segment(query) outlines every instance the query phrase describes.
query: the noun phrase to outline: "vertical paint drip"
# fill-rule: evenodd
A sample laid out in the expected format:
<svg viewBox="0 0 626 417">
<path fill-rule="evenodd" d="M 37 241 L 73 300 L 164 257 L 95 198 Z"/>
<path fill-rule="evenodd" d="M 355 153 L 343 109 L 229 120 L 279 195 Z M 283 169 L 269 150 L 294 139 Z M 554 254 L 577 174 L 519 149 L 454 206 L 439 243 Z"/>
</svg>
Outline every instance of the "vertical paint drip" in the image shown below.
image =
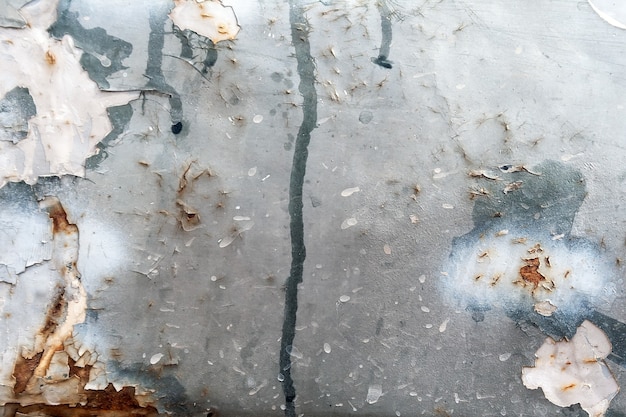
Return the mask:
<svg viewBox="0 0 626 417">
<path fill-rule="evenodd" d="M 381 25 L 382 39 L 378 57 L 376 58 L 372 58 L 372 62 L 381 67 L 388 69 L 392 69 L 392 62 L 388 60 L 392 38 L 392 29 L 391 20 L 392 12 L 383 0 L 379 5 L 381 20 Z"/>
<path fill-rule="evenodd" d="M 151 88 L 169 95 L 169 99 L 172 124 L 175 125 L 183 120 L 183 115 L 182 102 L 179 95 L 172 86 L 167 83 L 163 74 L 162 65 L 163 50 L 165 42 L 165 34 L 164 27 L 167 20 L 168 22 L 168 8 L 166 3 L 164 6 L 151 8 L 149 21 L 151 31 L 149 36 L 148 51 L 148 61 L 145 74 L 149 79 L 147 87 Z"/>
<path fill-rule="evenodd" d="M 297 69 L 300 79 L 299 90 L 303 97 L 303 120 L 297 135 L 291 171 L 289 193 L 289 206 L 292 255 L 290 274 L 286 281 L 285 288 L 285 308 L 281 342 L 279 377 L 282 381 L 285 400 L 285 415 L 290 417 L 296 415 L 294 402 L 296 395 L 296 391 L 291 374 L 291 353 L 294 340 L 298 302 L 297 298 L 298 284 L 302 282 L 303 268 L 306 255 L 306 250 L 304 240 L 303 207 L 302 194 L 311 133 L 316 126 L 317 120 L 317 94 L 315 88 L 315 66 L 310 50 L 309 37 L 310 27 L 304 15 L 304 7 L 300 5 L 298 0 L 290 0 L 290 19 L 292 42 L 296 53 Z"/>
</svg>

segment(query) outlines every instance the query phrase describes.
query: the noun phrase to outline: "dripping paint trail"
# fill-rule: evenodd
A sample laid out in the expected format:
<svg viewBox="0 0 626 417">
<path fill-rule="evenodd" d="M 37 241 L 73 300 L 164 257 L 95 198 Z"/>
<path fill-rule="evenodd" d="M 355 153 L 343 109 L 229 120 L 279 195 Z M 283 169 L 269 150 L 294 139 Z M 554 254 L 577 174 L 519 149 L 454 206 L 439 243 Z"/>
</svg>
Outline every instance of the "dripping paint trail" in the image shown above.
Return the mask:
<svg viewBox="0 0 626 417">
<path fill-rule="evenodd" d="M 381 44 L 378 57 L 371 59 L 374 64 L 387 69 L 392 69 L 392 61 L 388 60 L 392 38 L 392 32 L 391 17 L 393 13 L 384 1 L 379 4 L 381 20 L 382 41 Z"/>
<path fill-rule="evenodd" d="M 291 171 L 289 193 L 289 207 L 292 256 L 290 274 L 286 281 L 285 288 L 285 307 L 281 341 L 279 374 L 282 381 L 285 400 L 285 415 L 289 417 L 295 417 L 295 403 L 296 392 L 291 373 L 291 353 L 295 334 L 296 318 L 298 303 L 297 295 L 298 284 L 302 282 L 304 261 L 306 256 L 306 250 L 304 242 L 303 207 L 302 197 L 304 180 L 308 155 L 308 147 L 312 132 L 317 123 L 317 94 L 315 88 L 315 70 L 314 63 L 310 50 L 309 37 L 310 27 L 304 15 L 304 9 L 298 0 L 290 0 L 290 19 L 292 42 L 295 49 L 297 64 L 297 70 L 300 79 L 299 90 L 303 97 L 303 120 L 297 135 Z"/>
</svg>

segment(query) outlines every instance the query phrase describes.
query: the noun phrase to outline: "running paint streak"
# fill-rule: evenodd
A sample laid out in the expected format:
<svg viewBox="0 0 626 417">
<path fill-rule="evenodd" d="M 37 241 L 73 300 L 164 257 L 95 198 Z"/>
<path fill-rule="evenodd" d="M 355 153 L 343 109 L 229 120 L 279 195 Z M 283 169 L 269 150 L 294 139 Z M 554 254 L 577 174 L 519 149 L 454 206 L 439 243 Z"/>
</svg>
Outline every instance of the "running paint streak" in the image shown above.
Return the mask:
<svg viewBox="0 0 626 417">
<path fill-rule="evenodd" d="M 372 62 L 383 68 L 390 69 L 392 68 L 392 62 L 388 60 L 390 52 L 392 37 L 392 29 L 391 20 L 392 12 L 384 1 L 379 3 L 381 22 L 382 42 L 379 50 L 379 54 L 377 58 L 372 58 Z"/>
<path fill-rule="evenodd" d="M 296 391 L 291 374 L 291 352 L 295 334 L 296 318 L 298 303 L 297 295 L 298 284 L 302 282 L 304 261 L 306 257 L 306 250 L 304 242 L 303 207 L 302 194 L 311 133 L 317 124 L 317 94 L 315 88 L 315 66 L 310 50 L 309 38 L 310 26 L 304 15 L 304 9 L 298 0 L 290 0 L 290 19 L 292 42 L 295 49 L 297 64 L 297 71 L 300 77 L 299 90 L 303 97 L 303 120 L 297 135 L 290 178 L 289 199 L 290 226 L 292 255 L 290 274 L 286 281 L 285 288 L 285 308 L 280 351 L 280 373 L 283 378 L 283 388 L 285 399 L 285 415 L 289 417 L 295 417 L 295 403 Z"/>
</svg>

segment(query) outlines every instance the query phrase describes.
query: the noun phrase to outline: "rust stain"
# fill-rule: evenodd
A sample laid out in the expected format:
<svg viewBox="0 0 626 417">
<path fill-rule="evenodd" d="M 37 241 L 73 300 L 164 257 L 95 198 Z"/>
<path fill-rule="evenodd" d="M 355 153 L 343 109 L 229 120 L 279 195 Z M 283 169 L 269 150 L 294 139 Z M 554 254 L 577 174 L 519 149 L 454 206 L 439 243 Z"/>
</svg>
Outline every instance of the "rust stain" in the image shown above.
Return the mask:
<svg viewBox="0 0 626 417">
<path fill-rule="evenodd" d="M 81 382 L 82 386 L 86 385 L 89 381 L 89 377 L 92 366 L 90 365 L 86 365 L 83 367 L 75 366 L 76 362 L 70 357 L 68 357 L 68 363 L 70 371 L 69 370 L 69 375 L 78 377 Z"/>
<path fill-rule="evenodd" d="M 58 325 L 59 321 L 62 317 L 64 313 L 66 304 L 65 297 L 65 287 L 60 287 L 60 285 L 57 289 L 57 294 L 53 302 L 46 315 L 46 319 L 42 328 L 39 332 L 39 335 L 45 340 L 54 332 Z"/>
<path fill-rule="evenodd" d="M 78 233 L 78 229 L 76 225 L 69 223 L 67 218 L 67 214 L 62 205 L 58 201 L 54 204 L 48 208 L 48 214 L 53 223 L 53 234 L 62 233 L 69 234 Z"/>
<path fill-rule="evenodd" d="M 566 385 L 561 388 L 562 391 L 565 391 L 570 390 L 576 387 L 576 385 L 575 383 L 571 383 L 567 385 Z"/>
<path fill-rule="evenodd" d="M 15 364 L 13 372 L 13 377 L 17 380 L 13 389 L 15 394 L 19 394 L 25 391 L 27 387 L 28 383 L 39 363 L 44 352 L 40 352 L 34 356 L 30 359 L 23 358 L 22 356 L 18 356 L 18 358 Z"/>
<path fill-rule="evenodd" d="M 527 265 L 520 267 L 520 274 L 523 280 L 532 284 L 535 290 L 537 288 L 541 282 L 547 279 L 540 273 L 538 271 L 540 264 L 539 258 L 532 258 L 530 259 L 524 259 Z"/>
<path fill-rule="evenodd" d="M 47 51 L 45 55 L 46 62 L 50 65 L 54 65 L 56 62 L 56 58 L 54 54 L 50 51 Z"/>
</svg>

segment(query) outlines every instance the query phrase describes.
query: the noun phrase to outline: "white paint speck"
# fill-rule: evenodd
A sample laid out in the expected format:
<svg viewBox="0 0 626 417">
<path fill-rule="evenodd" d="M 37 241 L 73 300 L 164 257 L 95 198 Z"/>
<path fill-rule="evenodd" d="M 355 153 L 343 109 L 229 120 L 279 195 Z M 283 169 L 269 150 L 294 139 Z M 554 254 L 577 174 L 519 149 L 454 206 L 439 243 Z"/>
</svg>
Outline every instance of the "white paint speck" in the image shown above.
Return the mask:
<svg viewBox="0 0 626 417">
<path fill-rule="evenodd" d="M 391 252 L 391 247 L 387 244 L 385 244 L 383 248 L 383 250 L 385 254 L 390 255 L 392 251 Z"/>
<path fill-rule="evenodd" d="M 343 197 L 347 197 L 350 196 L 355 193 L 360 191 L 360 189 L 357 185 L 357 187 L 353 187 L 344 189 L 341 193 L 342 198 Z"/>
<path fill-rule="evenodd" d="M 501 362 L 505 362 L 506 361 L 511 357 L 511 353 L 509 352 L 505 353 L 504 353 L 500 355 L 499 354 L 499 359 Z"/>
<path fill-rule="evenodd" d="M 446 318 L 441 324 L 439 327 L 439 332 L 443 333 L 444 332 L 446 331 L 448 323 L 449 323 L 450 319 L 448 318 Z"/>
<path fill-rule="evenodd" d="M 263 120 L 263 116 L 258 114 L 253 117 L 253 122 L 259 124 L 257 123 L 261 123 Z"/>
<path fill-rule="evenodd" d="M 420 283 L 425 283 L 426 279 L 426 276 L 422 274 L 423 275 L 420 275 L 418 279 Z"/>
<path fill-rule="evenodd" d="M 331 353 L 331 345 L 328 343 L 324 343 L 323 348 L 324 352 L 328 354 L 329 353 Z"/>
<path fill-rule="evenodd" d="M 379 384 L 374 384 L 369 386 L 367 394 L 366 400 L 368 404 L 375 404 L 379 399 L 382 394 L 382 386 Z"/>
<path fill-rule="evenodd" d="M 339 297 L 339 301 L 343 303 L 345 303 L 349 301 L 350 301 L 350 296 L 346 295 L 343 295 Z"/>
<path fill-rule="evenodd" d="M 430 309 L 426 306 L 421 306 L 421 311 L 425 312 L 426 313 L 430 312 Z"/>
<path fill-rule="evenodd" d="M 451 204 L 446 203 L 442 204 L 442 206 L 444 209 L 452 209 L 455 207 Z"/>
<path fill-rule="evenodd" d="M 252 177 L 253 176 L 257 173 L 257 168 L 256 166 L 251 168 L 248 171 L 248 176 Z"/>
<path fill-rule="evenodd" d="M 358 222 L 356 218 L 352 217 L 353 218 L 349 218 L 343 221 L 341 225 L 341 229 L 344 230 L 357 224 Z"/>
<path fill-rule="evenodd" d="M 162 353 L 158 353 L 153 355 L 152 356 L 150 359 L 150 364 L 154 365 L 158 363 L 163 357 L 164 356 Z"/>
</svg>

